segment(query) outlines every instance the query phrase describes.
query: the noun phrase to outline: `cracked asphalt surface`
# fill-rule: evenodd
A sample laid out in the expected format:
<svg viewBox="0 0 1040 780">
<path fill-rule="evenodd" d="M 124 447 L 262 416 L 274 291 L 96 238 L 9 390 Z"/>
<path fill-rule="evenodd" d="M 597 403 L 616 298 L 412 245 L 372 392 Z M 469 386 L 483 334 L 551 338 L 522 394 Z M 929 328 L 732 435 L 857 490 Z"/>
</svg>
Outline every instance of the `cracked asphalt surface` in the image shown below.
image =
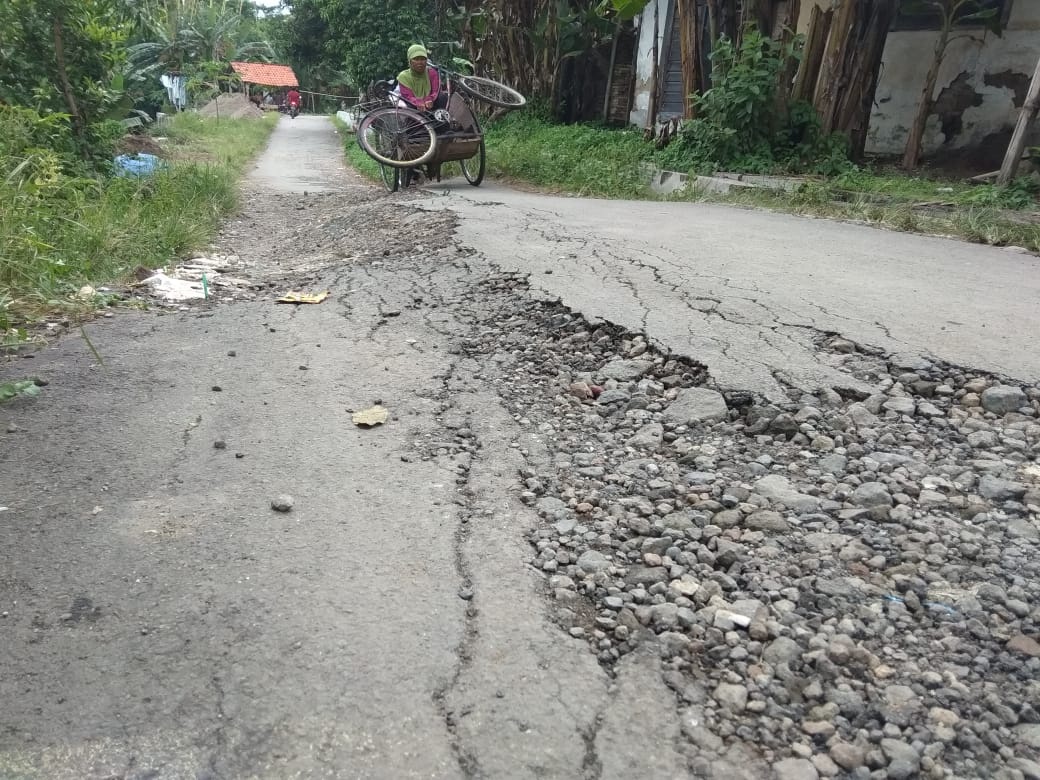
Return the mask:
<svg viewBox="0 0 1040 780">
<path fill-rule="evenodd" d="M 473 193 L 452 185 L 430 206 L 449 208 L 460 215 L 459 240 L 478 247 L 505 269 L 530 274 L 530 285 L 590 318 L 606 320 L 646 334 L 665 349 L 703 361 L 720 386 L 756 391 L 774 399 L 786 397 L 782 384 L 806 390 L 850 383 L 816 348 L 820 333 L 835 333 L 893 354 L 910 353 L 1034 382 L 1040 379 L 1040 354 L 1033 345 L 1040 288 L 1040 257 L 946 239 L 884 231 L 865 226 L 702 204 L 589 200 L 518 192 L 492 183 Z"/>
<path fill-rule="evenodd" d="M 394 246 L 387 220 L 403 208 L 345 168 L 339 139 L 323 118 L 284 119 L 246 185 L 245 225 L 222 236 L 223 251 L 240 251 L 260 278 L 309 281 L 333 294 L 320 306 L 276 306 L 271 299 L 169 312 L 124 313 L 87 328 L 106 365 L 98 366 L 83 339 L 68 335 L 32 358 L 2 365 L 2 376 L 30 371 L 51 381 L 39 403 L 16 402 L 2 410 L 0 564 L 3 654 L 0 672 L 0 778 L 579 777 L 633 764 L 642 746 L 629 740 L 602 742 L 596 719 L 618 706 L 615 728 L 656 707 L 656 689 L 632 685 L 620 692 L 581 641 L 563 635 L 546 614 L 540 576 L 528 567 L 524 531 L 536 518 L 516 500 L 515 422 L 475 376 L 480 366 L 449 353 L 467 327 L 450 306 L 484 261 L 457 251 L 448 229 L 426 234 L 423 249 L 384 267 L 380 248 Z M 376 200 L 382 216 L 363 216 L 380 260 L 341 258 L 357 246 L 358 232 L 348 229 L 343 246 L 301 245 L 299 195 L 329 189 L 321 210 L 345 213 Z M 466 472 L 439 442 L 459 426 L 480 443 Z M 379 400 L 392 412 L 388 425 L 367 431 L 351 425 L 350 412 Z M 283 492 L 296 498 L 290 514 L 272 513 L 268 501 Z M 305 149 L 307 176 L 296 170 Z M 307 254 L 320 260 L 305 272 Z"/>
<path fill-rule="evenodd" d="M 246 211 L 217 244 L 246 258 L 261 283 L 331 290 L 321 306 L 277 306 L 268 298 L 162 312 L 123 313 L 87 328 L 105 366 L 76 335 L 67 336 L 29 359 L 0 365 L 0 378 L 31 372 L 50 381 L 42 397 L 0 409 L 0 577 L 0 778 L 223 778 L 686 777 L 686 760 L 676 747 L 681 723 L 654 652 L 634 652 L 608 673 L 585 645 L 554 624 L 524 535 L 538 520 L 518 499 L 522 449 L 537 450 L 538 436 L 520 427 L 483 378 L 493 365 L 462 354 L 457 345 L 473 329 L 474 282 L 497 269 L 528 272 L 532 287 L 593 319 L 610 320 L 706 364 L 718 386 L 778 395 L 781 381 L 803 388 L 854 382 L 815 348 L 820 333 L 835 332 L 896 352 L 919 352 L 1036 382 L 1040 369 L 1031 334 L 1040 282 L 1037 259 L 959 243 L 769 214 L 681 204 L 593 202 L 518 193 L 489 184 L 476 191 L 457 180 L 391 199 L 345 168 L 339 139 L 322 117 L 284 118 L 247 183 Z M 305 230 L 310 211 L 344 215 L 342 240 L 333 245 Z M 393 415 L 387 425 L 369 431 L 352 426 L 349 413 L 378 401 Z M 272 513 L 269 499 L 284 492 L 296 498 L 291 514 Z"/>
</svg>

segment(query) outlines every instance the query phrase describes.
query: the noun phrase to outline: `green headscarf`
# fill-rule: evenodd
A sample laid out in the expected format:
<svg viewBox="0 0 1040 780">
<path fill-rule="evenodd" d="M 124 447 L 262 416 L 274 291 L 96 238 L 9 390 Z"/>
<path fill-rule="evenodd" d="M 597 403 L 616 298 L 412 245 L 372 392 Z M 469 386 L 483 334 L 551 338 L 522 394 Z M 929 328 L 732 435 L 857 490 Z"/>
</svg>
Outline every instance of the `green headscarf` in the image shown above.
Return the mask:
<svg viewBox="0 0 1040 780">
<path fill-rule="evenodd" d="M 397 78 L 398 82 L 412 91 L 417 98 L 424 98 L 431 94 L 432 88 L 428 69 L 420 76 L 416 74 L 409 68 L 400 73 Z M 420 44 L 413 44 L 407 51 L 409 63 L 416 57 L 428 57 L 428 53 L 425 47 Z"/>
</svg>

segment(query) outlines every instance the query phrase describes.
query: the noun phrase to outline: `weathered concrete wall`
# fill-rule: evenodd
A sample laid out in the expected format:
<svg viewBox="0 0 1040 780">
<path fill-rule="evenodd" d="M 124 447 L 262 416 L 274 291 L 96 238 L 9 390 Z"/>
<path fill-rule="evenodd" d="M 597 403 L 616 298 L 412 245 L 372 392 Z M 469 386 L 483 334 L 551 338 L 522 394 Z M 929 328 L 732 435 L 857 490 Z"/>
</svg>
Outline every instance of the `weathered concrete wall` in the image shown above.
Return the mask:
<svg viewBox="0 0 1040 780">
<path fill-rule="evenodd" d="M 929 120 L 924 139 L 924 154 L 1000 144 L 997 135 L 1009 132 L 1015 121 L 1040 53 L 1040 0 L 1014 0 L 1007 27 L 1000 39 L 988 33 L 983 40 L 982 30 L 967 30 L 974 38 L 960 38 L 950 44 L 940 73 L 936 91 L 937 111 Z M 937 31 L 896 31 L 889 34 L 867 140 L 867 151 L 872 153 L 901 154 L 923 89 L 924 79 L 938 35 Z"/>
<path fill-rule="evenodd" d="M 924 138 L 924 155 L 953 150 L 987 149 L 999 160 L 1020 108 L 1040 51 L 1040 0 L 1013 0 L 1008 24 L 1001 39 L 973 28 L 956 31 L 955 36 L 970 32 L 971 38 L 960 38 L 949 45 L 937 86 L 937 113 L 930 118 Z M 901 154 L 923 89 L 923 82 L 938 35 L 938 31 L 896 31 L 889 33 L 865 151 L 876 154 Z M 658 44 L 663 53 L 667 16 L 673 0 L 652 0 L 640 17 L 634 97 L 630 123 L 645 127 L 651 92 L 654 7 L 659 7 Z M 797 32 L 807 34 L 812 5 L 828 7 L 833 0 L 803 0 Z"/>
<path fill-rule="evenodd" d="M 630 113 L 630 123 L 642 127 L 646 126 L 650 104 L 651 88 L 653 76 L 653 35 L 655 6 L 658 10 L 658 46 L 659 56 L 663 56 L 663 50 L 665 45 L 664 34 L 666 29 L 667 15 L 674 0 L 652 0 L 637 19 L 639 35 L 637 45 L 633 107 Z"/>
</svg>

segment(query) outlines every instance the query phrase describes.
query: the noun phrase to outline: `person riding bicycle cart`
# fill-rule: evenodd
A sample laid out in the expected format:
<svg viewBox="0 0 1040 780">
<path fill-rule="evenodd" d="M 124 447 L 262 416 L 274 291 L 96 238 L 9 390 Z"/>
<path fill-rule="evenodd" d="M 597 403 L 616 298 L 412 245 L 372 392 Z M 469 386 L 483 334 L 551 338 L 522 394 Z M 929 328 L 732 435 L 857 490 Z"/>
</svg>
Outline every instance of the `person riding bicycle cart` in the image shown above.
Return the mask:
<svg viewBox="0 0 1040 780">
<path fill-rule="evenodd" d="M 409 67 L 399 74 L 394 85 L 381 81 L 375 90 L 380 106 L 371 111 L 358 123 L 357 136 L 360 147 L 381 166 L 382 179 L 387 189 L 392 192 L 410 183 L 420 166 L 425 166 L 427 178 L 440 181 L 442 163 L 458 161 L 466 180 L 475 187 L 481 183 L 485 169 L 485 151 L 483 133 L 471 102 L 475 98 L 503 108 L 518 108 L 525 104 L 525 98 L 514 89 L 489 79 L 459 74 L 429 62 L 427 49 L 418 43 L 408 48 Z"/>
</svg>

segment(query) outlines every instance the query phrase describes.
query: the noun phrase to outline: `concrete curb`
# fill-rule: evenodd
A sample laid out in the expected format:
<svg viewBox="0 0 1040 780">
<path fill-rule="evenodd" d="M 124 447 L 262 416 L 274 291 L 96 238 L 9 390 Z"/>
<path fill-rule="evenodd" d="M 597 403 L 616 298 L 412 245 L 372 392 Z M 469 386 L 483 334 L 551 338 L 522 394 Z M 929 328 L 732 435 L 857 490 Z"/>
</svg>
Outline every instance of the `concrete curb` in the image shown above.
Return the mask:
<svg viewBox="0 0 1040 780">
<path fill-rule="evenodd" d="M 688 174 L 651 168 L 650 173 L 650 189 L 659 194 L 668 194 L 693 188 L 700 191 L 725 194 L 737 189 L 745 189 L 754 188 L 793 192 L 807 181 L 802 178 L 719 172 L 711 176 L 692 176 Z"/>
</svg>

